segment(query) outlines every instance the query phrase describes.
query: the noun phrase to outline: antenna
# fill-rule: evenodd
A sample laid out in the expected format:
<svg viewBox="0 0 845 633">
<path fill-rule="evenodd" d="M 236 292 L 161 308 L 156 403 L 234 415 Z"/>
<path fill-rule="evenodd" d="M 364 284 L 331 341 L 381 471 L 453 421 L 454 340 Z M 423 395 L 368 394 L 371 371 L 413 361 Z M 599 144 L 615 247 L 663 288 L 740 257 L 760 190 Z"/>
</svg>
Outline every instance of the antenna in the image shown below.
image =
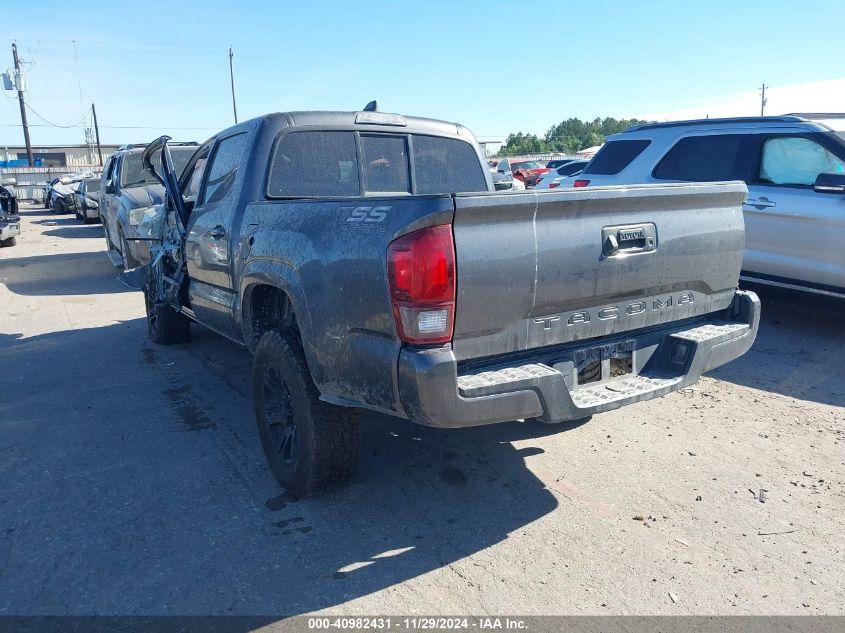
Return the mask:
<svg viewBox="0 0 845 633">
<path fill-rule="evenodd" d="M 378 112 L 378 105 L 376 100 L 372 100 L 374 101 L 370 101 L 364 108 L 363 111 L 368 112 Z"/>
<path fill-rule="evenodd" d="M 761 91 L 761 103 L 760 116 L 764 116 L 765 105 L 767 105 L 766 90 L 768 86 L 764 83 L 762 83 L 760 93 Z"/>
</svg>

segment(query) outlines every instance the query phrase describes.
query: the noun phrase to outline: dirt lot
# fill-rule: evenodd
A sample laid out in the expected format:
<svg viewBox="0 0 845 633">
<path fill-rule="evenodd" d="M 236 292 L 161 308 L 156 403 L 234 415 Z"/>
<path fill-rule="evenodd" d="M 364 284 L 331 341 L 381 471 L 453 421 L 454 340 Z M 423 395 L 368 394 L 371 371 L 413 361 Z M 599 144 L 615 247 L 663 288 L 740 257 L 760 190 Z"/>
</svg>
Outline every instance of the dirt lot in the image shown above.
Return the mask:
<svg viewBox="0 0 845 633">
<path fill-rule="evenodd" d="M 463 431 L 434 430 L 367 415 L 360 475 L 346 488 L 314 500 L 296 501 L 282 494 L 265 467 L 251 411 L 248 352 L 196 326 L 191 345 L 160 348 L 147 341 L 141 296 L 120 286 L 105 255 L 101 227 L 25 206 L 19 244 L 0 254 L 0 614 L 292 614 L 326 610 L 338 613 L 703 614 L 845 614 L 845 354 L 845 319 L 808 308 L 808 300 L 764 300 L 764 321 L 756 344 L 746 356 L 704 378 L 695 388 L 605 414 L 581 426 L 553 427 L 516 423 Z"/>
</svg>

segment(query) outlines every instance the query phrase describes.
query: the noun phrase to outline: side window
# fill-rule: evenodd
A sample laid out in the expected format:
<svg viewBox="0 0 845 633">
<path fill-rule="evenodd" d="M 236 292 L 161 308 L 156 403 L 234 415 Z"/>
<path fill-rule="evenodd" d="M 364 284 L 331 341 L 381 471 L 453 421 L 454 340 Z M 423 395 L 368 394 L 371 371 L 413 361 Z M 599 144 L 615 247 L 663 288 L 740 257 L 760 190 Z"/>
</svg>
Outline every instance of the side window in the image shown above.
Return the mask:
<svg viewBox="0 0 845 633">
<path fill-rule="evenodd" d="M 130 188 L 144 186 L 147 182 L 147 175 L 143 169 L 142 156 L 142 151 L 133 151 L 123 155 L 119 164 L 120 175 L 118 180 L 121 188 Z"/>
<path fill-rule="evenodd" d="M 102 179 L 104 185 L 113 178 L 112 174 L 115 161 L 114 156 L 110 156 L 107 160 L 103 170 L 103 174 Z"/>
<path fill-rule="evenodd" d="M 617 140 L 607 142 L 593 158 L 583 171 L 584 174 L 609 175 L 616 175 L 626 167 L 650 144 L 650 140 L 644 139 L 637 140 Z"/>
<path fill-rule="evenodd" d="M 814 141 L 801 137 L 776 137 L 767 139 L 763 145 L 758 177 L 760 184 L 767 184 L 801 186 L 812 186 L 817 176 L 822 173 L 845 173 L 845 166 L 842 160 Z"/>
<path fill-rule="evenodd" d="M 345 131 L 304 131 L 287 133 L 280 137 L 273 154 L 268 183 L 268 196 L 273 197 L 350 197 L 360 195 L 357 157 L 354 132 Z"/>
<path fill-rule="evenodd" d="M 203 198 L 204 205 L 222 201 L 233 187 L 243 155 L 246 143 L 246 134 L 242 133 L 224 139 L 218 144 L 208 169 L 208 175 Z"/>
<path fill-rule="evenodd" d="M 409 166 L 407 142 L 405 137 L 396 137 L 384 135 L 360 135 L 361 155 L 363 163 L 364 181 L 364 187 L 367 192 L 410 192 Z"/>
<path fill-rule="evenodd" d="M 211 145 L 207 145 L 199 150 L 196 160 L 190 165 L 182 176 L 182 180 L 183 186 L 182 191 L 182 195 L 185 200 L 195 203 L 198 199 L 200 187 L 207 162 Z"/>
<path fill-rule="evenodd" d="M 701 182 L 742 179 L 741 150 L 746 137 L 738 133 L 733 135 L 719 135 L 691 136 L 680 139 L 661 160 L 652 172 L 653 177 L 659 179 Z"/>
<path fill-rule="evenodd" d="M 456 139 L 419 135 L 412 135 L 413 144 L 415 192 L 419 195 L 486 191 L 487 185 L 478 157 L 474 149 L 469 143 Z"/>
</svg>

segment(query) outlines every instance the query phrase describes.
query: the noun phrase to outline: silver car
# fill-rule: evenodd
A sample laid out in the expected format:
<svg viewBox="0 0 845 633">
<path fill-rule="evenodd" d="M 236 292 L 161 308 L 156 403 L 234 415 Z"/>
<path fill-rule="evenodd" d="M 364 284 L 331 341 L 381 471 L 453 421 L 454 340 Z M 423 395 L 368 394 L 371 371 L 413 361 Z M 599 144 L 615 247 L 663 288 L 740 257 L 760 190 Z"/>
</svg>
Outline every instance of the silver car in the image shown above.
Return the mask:
<svg viewBox="0 0 845 633">
<path fill-rule="evenodd" d="M 845 140 L 827 126 L 796 116 L 696 120 L 638 125 L 611 137 L 579 175 L 562 181 L 561 187 L 588 187 L 620 184 L 744 180 L 749 191 L 744 207 L 746 238 L 742 280 L 845 298 Z"/>
<path fill-rule="evenodd" d="M 100 177 L 90 178 L 80 181 L 74 194 L 74 209 L 76 217 L 87 224 L 99 220 L 99 189 L 101 181 Z"/>
<path fill-rule="evenodd" d="M 559 187 L 564 180 L 580 174 L 589 161 L 585 160 L 570 160 L 554 168 L 549 172 L 541 176 L 536 186 L 536 189 L 553 189 Z"/>
</svg>

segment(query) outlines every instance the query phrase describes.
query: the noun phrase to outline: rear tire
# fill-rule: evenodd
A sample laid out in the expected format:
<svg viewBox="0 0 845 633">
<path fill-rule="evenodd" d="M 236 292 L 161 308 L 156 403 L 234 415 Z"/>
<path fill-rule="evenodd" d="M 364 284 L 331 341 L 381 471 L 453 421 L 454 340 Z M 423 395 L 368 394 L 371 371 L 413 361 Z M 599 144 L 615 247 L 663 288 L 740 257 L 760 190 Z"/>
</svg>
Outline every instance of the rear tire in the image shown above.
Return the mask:
<svg viewBox="0 0 845 633">
<path fill-rule="evenodd" d="M 0 246 L 4 247 L 8 247 L 15 246 L 16 244 L 16 237 L 11 237 L 4 240 L 0 241 Z"/>
<path fill-rule="evenodd" d="M 295 331 L 270 330 L 261 337 L 256 350 L 253 365 L 253 394 L 256 418 L 260 439 L 271 470 L 282 487 L 300 497 L 307 497 L 342 484 L 355 473 L 360 453 L 360 427 L 355 410 L 323 403 L 311 377 L 299 338 Z"/>
<path fill-rule="evenodd" d="M 144 287 L 144 294 L 149 338 L 158 345 L 169 345 L 183 343 L 190 341 L 190 320 L 183 314 L 177 311 L 167 304 L 157 304 L 148 284 Z"/>
</svg>

